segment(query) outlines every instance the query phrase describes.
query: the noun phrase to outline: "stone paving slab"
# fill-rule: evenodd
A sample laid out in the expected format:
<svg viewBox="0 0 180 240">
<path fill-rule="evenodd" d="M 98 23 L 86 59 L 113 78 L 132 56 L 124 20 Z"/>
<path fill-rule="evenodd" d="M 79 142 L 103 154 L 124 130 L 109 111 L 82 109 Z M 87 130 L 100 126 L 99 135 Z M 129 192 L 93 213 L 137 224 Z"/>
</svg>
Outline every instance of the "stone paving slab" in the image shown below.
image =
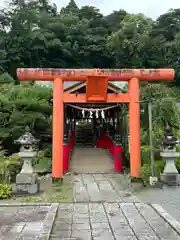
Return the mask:
<svg viewBox="0 0 180 240">
<path fill-rule="evenodd" d="M 92 203 L 53 204 L 40 205 L 36 204 L 32 205 L 18 204 L 20 205 L 0 205 L 0 239 L 5 240 L 56 240 L 112 240 L 131 240 L 176 240 L 180 239 L 180 224 L 168 214 L 159 206 L 155 204 L 135 203 L 116 202 L 112 203 L 97 203 Z"/>
<path fill-rule="evenodd" d="M 176 240 L 180 239 L 180 224 L 174 219 L 158 205 L 154 204 L 147 204 L 143 203 L 128 190 L 127 182 L 125 176 L 116 174 L 79 174 L 74 176 L 74 203 L 60 204 L 56 203 L 50 204 L 16 204 L 12 205 L 6 204 L 0 204 L 0 240 L 77 240 L 112 240 L 171 240 Z"/>
<path fill-rule="evenodd" d="M 10 205 L 4 204 L 6 205 L 0 205 L 0 240 L 7 240 L 43 240 L 48 239 L 52 229 L 52 226 L 58 206 L 58 204 L 46 204 L 42 205 L 36 204 L 20 204 Z"/>
<path fill-rule="evenodd" d="M 60 204 L 58 208 L 56 218 L 52 230 L 50 239 L 53 240 L 61 240 L 59 239 L 68 240 L 114 240 L 176 240 L 180 239 L 180 223 L 177 222 L 160 207 L 156 205 L 150 205 L 142 203 L 128 203 L 122 202 L 116 203 L 84 203 L 64 204 Z"/>
<path fill-rule="evenodd" d="M 74 202 L 128 202 L 140 202 L 140 201 L 136 196 L 132 195 L 129 189 L 128 190 L 127 180 L 124 175 L 116 174 L 102 174 L 98 173 L 100 174 L 81 174 L 75 175 L 73 176 L 74 180 L 73 194 L 74 196 Z"/>
</svg>

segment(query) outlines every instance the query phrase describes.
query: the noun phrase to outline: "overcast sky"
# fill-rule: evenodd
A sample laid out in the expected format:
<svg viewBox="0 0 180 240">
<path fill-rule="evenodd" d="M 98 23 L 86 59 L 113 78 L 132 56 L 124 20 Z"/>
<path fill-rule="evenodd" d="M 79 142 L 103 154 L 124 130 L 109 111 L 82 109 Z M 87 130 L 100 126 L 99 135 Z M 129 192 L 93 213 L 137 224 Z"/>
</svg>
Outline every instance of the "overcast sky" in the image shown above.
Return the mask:
<svg viewBox="0 0 180 240">
<path fill-rule="evenodd" d="M 180 8 L 180 0 L 76 0 L 76 2 L 79 6 L 86 5 L 91 5 L 95 6 L 100 9 L 102 13 L 107 14 L 113 11 L 113 10 L 124 9 L 129 12 L 132 13 L 138 13 L 140 12 L 145 14 L 150 17 L 155 18 L 169 10 L 171 8 Z M 67 0 L 52 0 L 58 5 L 56 6 L 61 7 L 65 5 L 70 1 Z"/>
<path fill-rule="evenodd" d="M 124 9 L 129 12 L 132 13 L 143 13 L 150 17 L 155 18 L 169 10 L 171 8 L 180 8 L 180 0 L 76 0 L 76 2 L 79 6 L 86 5 L 91 5 L 95 6 L 100 9 L 102 13 L 107 14 L 113 11 L 113 10 Z M 60 8 L 68 4 L 69 0 L 50 0 L 53 2 Z M 0 6 L 4 6 L 3 5 L 4 0 L 0 0 Z"/>
</svg>

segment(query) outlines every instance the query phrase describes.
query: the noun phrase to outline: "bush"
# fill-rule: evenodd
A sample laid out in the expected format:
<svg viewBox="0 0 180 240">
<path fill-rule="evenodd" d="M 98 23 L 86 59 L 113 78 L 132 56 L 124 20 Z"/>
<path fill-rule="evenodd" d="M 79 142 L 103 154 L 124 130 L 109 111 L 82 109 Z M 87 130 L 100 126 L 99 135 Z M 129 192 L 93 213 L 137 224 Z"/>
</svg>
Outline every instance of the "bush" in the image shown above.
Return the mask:
<svg viewBox="0 0 180 240">
<path fill-rule="evenodd" d="M 144 164 L 141 168 L 140 172 L 140 176 L 144 182 L 148 182 L 149 181 L 149 177 L 152 175 L 151 168 L 151 164 Z M 166 163 L 162 160 L 158 160 L 160 161 L 155 161 L 155 174 L 158 178 L 160 176 L 160 172 L 161 174 L 164 168 L 165 164 Z"/>
<path fill-rule="evenodd" d="M 48 158 L 52 158 L 52 144 L 48 144 L 48 146 L 45 150 L 44 148 L 44 156 Z"/>
<path fill-rule="evenodd" d="M 129 150 L 127 146 L 124 146 L 123 153 L 123 163 L 124 167 L 129 168 L 130 168 L 130 155 Z"/>
<path fill-rule="evenodd" d="M 149 163 L 144 164 L 141 168 L 140 173 L 141 178 L 145 181 L 143 182 L 147 182 L 149 181 L 149 177 L 152 175 L 151 172 L 151 164 Z M 162 173 L 164 169 L 165 165 L 165 161 L 163 160 L 158 160 L 156 161 L 155 162 L 155 174 L 158 178 L 160 175 L 160 173 Z M 180 173 L 180 159 L 179 157 L 176 161 L 176 166 L 179 173 Z"/>
<path fill-rule="evenodd" d="M 158 160 L 160 161 L 156 161 L 155 164 L 155 173 L 158 178 L 162 172 L 163 172 L 165 164 L 165 161 L 163 160 Z"/>
<path fill-rule="evenodd" d="M 50 157 L 47 157 L 47 152 L 45 151 L 39 151 L 36 157 L 33 162 L 33 167 L 35 172 L 38 173 L 42 174 L 43 173 L 47 173 L 51 172 L 52 166 L 52 161 Z"/>
<path fill-rule="evenodd" d="M 7 199 L 11 197 L 12 195 L 12 189 L 11 185 L 7 184 L 0 184 L 0 199 L 2 200 L 3 199 Z"/>
<path fill-rule="evenodd" d="M 13 83 L 14 81 L 14 79 L 7 73 L 3 73 L 1 74 L 0 75 L 0 83 Z"/>
<path fill-rule="evenodd" d="M 7 157 L 2 154 L 2 151 L 0 154 L 0 182 L 5 183 L 7 183 L 14 182 L 17 174 L 19 173 L 22 167 L 22 163 L 20 159 L 19 158 L 18 154 L 15 154 L 8 156 Z"/>
<path fill-rule="evenodd" d="M 14 145 L 14 140 L 18 139 L 25 132 L 26 126 L 29 126 L 31 132 L 36 138 L 40 138 L 44 135 L 51 135 L 51 121 L 52 107 L 49 103 L 49 99 L 52 94 L 52 89 L 35 86 L 29 86 L 19 85 L 15 86 L 12 84 L 2 84 L 0 91 L 0 120 L 1 124 L 0 133 L 0 141 L 3 148 L 7 150 L 8 154 L 11 154 L 17 152 L 19 147 L 15 143 Z"/>
<path fill-rule="evenodd" d="M 141 147 L 141 155 L 142 163 L 145 164 L 150 164 L 150 158 L 151 160 L 150 153 L 150 146 L 148 145 L 144 145 L 142 146 Z M 154 159 L 156 160 L 160 160 L 161 158 L 160 154 L 161 150 L 159 149 L 155 149 L 154 147 L 153 151 L 154 155 Z"/>
<path fill-rule="evenodd" d="M 180 159 L 179 157 L 176 161 L 176 166 L 179 173 L 180 173 Z"/>
<path fill-rule="evenodd" d="M 141 167 L 140 172 L 140 176 L 144 182 L 148 182 L 149 180 L 150 175 L 151 177 L 151 166 L 149 164 L 145 164 Z"/>
<path fill-rule="evenodd" d="M 150 146 L 148 145 L 143 145 L 145 146 L 141 146 L 141 157 L 143 164 L 149 164 L 150 160 Z"/>
</svg>

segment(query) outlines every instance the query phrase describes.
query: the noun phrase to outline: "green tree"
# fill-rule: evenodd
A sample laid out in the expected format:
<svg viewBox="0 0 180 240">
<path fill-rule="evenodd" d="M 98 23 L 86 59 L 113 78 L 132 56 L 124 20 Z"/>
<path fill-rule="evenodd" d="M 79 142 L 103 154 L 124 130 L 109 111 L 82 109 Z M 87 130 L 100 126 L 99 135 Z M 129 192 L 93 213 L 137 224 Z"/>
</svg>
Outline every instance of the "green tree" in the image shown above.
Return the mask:
<svg viewBox="0 0 180 240">
<path fill-rule="evenodd" d="M 119 10 L 117 11 L 112 11 L 114 12 L 110 14 L 106 16 L 105 15 L 105 19 L 107 22 L 109 31 L 111 32 L 109 33 L 114 32 L 118 31 L 120 27 L 120 23 L 122 22 L 124 18 L 127 14 L 128 13 L 124 10 Z"/>
<path fill-rule="evenodd" d="M 149 37 L 149 33 L 151 29 L 152 25 L 152 20 L 146 17 L 142 14 L 127 14 L 121 22 L 120 25 L 120 29 L 116 32 L 112 33 L 112 35 L 108 38 L 108 42 L 107 43 L 109 48 L 111 49 L 112 53 L 116 60 L 116 65 L 123 68 L 131 67 L 135 68 L 136 67 L 143 68 L 144 66 L 144 61 L 141 56 L 142 49 L 143 49 L 147 42 Z"/>
<path fill-rule="evenodd" d="M 180 9 L 171 9 L 171 10 L 164 14 L 159 17 L 155 23 L 154 21 L 152 35 L 154 37 L 160 36 L 160 35 L 164 37 L 167 41 L 171 41 L 175 39 L 176 35 L 176 34 L 180 32 Z"/>
<path fill-rule="evenodd" d="M 0 140 L 3 147 L 11 153 L 16 149 L 13 142 L 15 140 L 22 134 L 24 133 L 26 126 L 29 126 L 31 131 L 35 136 L 39 138 L 43 134 L 51 135 L 51 118 L 50 118 L 52 110 L 49 104 L 48 100 L 52 93 L 51 89 L 28 85 L 16 86 L 10 85 L 2 85 L 0 89 L 0 135 L 1 135 Z"/>
<path fill-rule="evenodd" d="M 148 122 L 148 101 L 152 101 L 152 114 L 153 120 L 152 118 L 153 128 L 153 134 L 154 140 L 153 140 L 155 148 L 158 148 L 160 143 L 159 139 L 163 136 L 165 127 L 168 124 L 172 125 L 175 129 L 179 129 L 180 116 L 180 112 L 177 105 L 177 102 L 179 98 L 180 90 L 175 87 L 170 87 L 164 83 L 160 84 L 151 84 L 149 83 L 145 85 L 142 85 L 141 90 L 141 99 L 142 103 L 141 106 L 141 110 L 143 110 L 141 113 L 141 131 L 143 132 L 142 137 L 142 144 L 146 146 L 149 141 L 148 130 L 149 129 Z"/>
<path fill-rule="evenodd" d="M 70 0 L 69 4 L 65 7 L 61 9 L 61 13 L 65 14 L 74 13 L 76 13 L 74 14 L 78 13 L 79 8 L 78 7 L 74 0 Z"/>
</svg>

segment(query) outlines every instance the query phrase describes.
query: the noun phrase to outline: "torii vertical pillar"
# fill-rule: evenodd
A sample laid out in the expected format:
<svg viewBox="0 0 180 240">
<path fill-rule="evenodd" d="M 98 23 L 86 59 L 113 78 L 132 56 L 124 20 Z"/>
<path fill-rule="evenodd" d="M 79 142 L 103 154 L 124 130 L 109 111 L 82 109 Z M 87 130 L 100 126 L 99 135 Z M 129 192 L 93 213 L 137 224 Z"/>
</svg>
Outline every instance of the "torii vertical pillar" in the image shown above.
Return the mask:
<svg viewBox="0 0 180 240">
<path fill-rule="evenodd" d="M 64 125 L 64 112 L 63 93 L 63 80 L 60 78 L 56 78 L 54 79 L 53 90 L 53 140 L 52 159 L 52 179 L 54 180 L 63 179 L 63 145 Z"/>
<path fill-rule="evenodd" d="M 139 177 L 140 175 L 141 160 L 140 147 L 140 112 L 139 93 L 139 79 L 137 78 L 133 78 L 129 80 L 129 93 L 130 97 L 129 108 L 129 132 L 130 138 L 129 142 L 130 146 L 130 162 L 131 176 L 134 177 Z"/>
</svg>

